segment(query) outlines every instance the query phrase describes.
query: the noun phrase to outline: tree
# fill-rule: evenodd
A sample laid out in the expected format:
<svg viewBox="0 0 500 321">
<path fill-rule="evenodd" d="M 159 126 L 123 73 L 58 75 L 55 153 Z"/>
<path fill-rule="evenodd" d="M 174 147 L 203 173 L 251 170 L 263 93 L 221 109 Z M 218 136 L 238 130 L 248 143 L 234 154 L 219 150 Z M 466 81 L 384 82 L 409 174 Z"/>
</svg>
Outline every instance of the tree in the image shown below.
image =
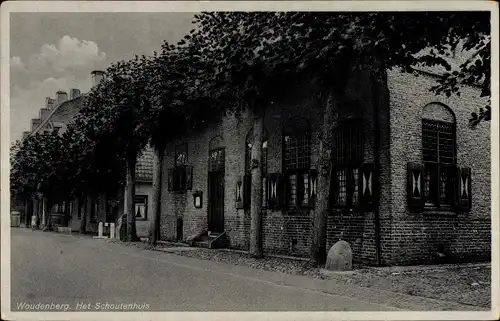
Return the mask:
<svg viewBox="0 0 500 321">
<path fill-rule="evenodd" d="M 11 161 L 12 165 L 11 176 L 11 189 L 14 196 L 26 202 L 32 199 L 43 199 L 44 208 L 43 210 L 45 214 L 43 222 L 46 227 L 50 228 L 50 213 L 52 205 L 67 199 L 71 189 L 71 183 L 66 178 L 66 174 L 71 170 L 72 166 L 65 157 L 65 145 L 62 138 L 55 130 L 50 133 L 43 135 L 37 134 L 27 137 L 24 141 L 17 143 L 12 151 Z M 38 216 L 38 210 L 34 211 Z"/>
<path fill-rule="evenodd" d="M 152 134 L 152 123 L 156 114 L 154 107 L 156 95 L 152 95 L 148 87 L 155 76 L 153 72 L 153 58 L 143 56 L 127 61 L 121 61 L 112 65 L 106 72 L 106 79 L 90 92 L 86 106 L 81 110 L 86 122 L 95 132 L 93 136 L 98 141 L 97 146 L 110 146 L 105 141 L 113 144 L 114 157 L 120 159 L 125 164 L 126 176 L 126 206 L 125 211 L 127 219 L 127 241 L 135 241 L 139 240 L 136 234 L 134 205 L 135 183 L 135 170 L 138 157 L 147 144 Z"/>
</svg>

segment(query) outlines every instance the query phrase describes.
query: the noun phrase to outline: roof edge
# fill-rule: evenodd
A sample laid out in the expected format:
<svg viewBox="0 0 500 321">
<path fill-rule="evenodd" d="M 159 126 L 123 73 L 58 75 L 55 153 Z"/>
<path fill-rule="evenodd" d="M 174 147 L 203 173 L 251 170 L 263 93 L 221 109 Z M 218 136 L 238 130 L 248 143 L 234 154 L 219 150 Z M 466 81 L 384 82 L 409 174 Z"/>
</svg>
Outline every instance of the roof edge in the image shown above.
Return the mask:
<svg viewBox="0 0 500 321">
<path fill-rule="evenodd" d="M 81 98 L 88 95 L 87 94 L 86 92 L 85 94 L 81 94 L 81 95 L 72 99 L 67 100 L 57 105 L 53 108 L 48 116 L 40 123 L 38 127 L 29 134 L 28 137 L 33 135 L 34 134 L 38 133 L 41 128 L 47 124 L 53 115 L 59 108 L 67 103 L 74 101 Z"/>
</svg>

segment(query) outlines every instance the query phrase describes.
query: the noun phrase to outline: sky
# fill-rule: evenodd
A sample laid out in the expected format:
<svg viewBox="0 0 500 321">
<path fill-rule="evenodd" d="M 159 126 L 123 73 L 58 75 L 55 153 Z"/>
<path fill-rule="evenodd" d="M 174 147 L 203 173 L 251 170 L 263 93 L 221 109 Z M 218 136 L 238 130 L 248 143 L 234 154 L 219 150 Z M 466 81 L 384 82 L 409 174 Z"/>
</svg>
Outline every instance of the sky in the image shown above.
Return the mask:
<svg viewBox="0 0 500 321">
<path fill-rule="evenodd" d="M 11 142 L 21 138 L 23 131 L 30 130 L 31 118 L 38 118 L 39 109 L 44 107 L 46 97 L 54 97 L 56 91 L 63 90 L 69 94 L 70 88 L 79 88 L 83 94 L 90 89 L 92 81 L 90 73 L 94 70 L 105 70 L 111 63 L 125 59 L 130 59 L 137 55 L 149 55 L 155 50 L 159 51 L 164 40 L 175 43 L 192 29 L 193 13 L 11 13 L 10 32 L 10 104 Z"/>
</svg>

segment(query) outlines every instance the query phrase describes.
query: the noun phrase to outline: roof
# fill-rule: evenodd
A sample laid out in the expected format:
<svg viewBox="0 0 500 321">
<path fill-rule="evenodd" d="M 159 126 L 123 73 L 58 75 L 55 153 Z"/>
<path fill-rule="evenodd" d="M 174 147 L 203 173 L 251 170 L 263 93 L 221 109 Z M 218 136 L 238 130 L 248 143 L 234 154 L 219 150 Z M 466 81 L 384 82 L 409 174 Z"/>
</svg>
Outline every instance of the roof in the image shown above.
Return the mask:
<svg viewBox="0 0 500 321">
<path fill-rule="evenodd" d="M 80 96 L 70 100 L 63 102 L 52 109 L 51 112 L 31 134 L 35 134 L 44 128 L 49 123 L 65 124 L 66 125 L 73 121 L 80 110 L 83 106 L 87 95 L 84 94 Z M 153 152 L 151 148 L 147 147 L 138 159 L 136 166 L 136 180 L 142 182 L 152 182 L 153 178 Z"/>
<path fill-rule="evenodd" d="M 73 99 L 65 101 L 55 106 L 48 115 L 31 134 L 35 134 L 44 128 L 49 122 L 53 122 L 62 123 L 67 125 L 73 120 L 83 105 L 86 95 L 82 95 Z"/>
<path fill-rule="evenodd" d="M 143 182 L 152 182 L 153 178 L 153 151 L 148 145 L 138 159 L 136 167 L 136 180 Z"/>
</svg>

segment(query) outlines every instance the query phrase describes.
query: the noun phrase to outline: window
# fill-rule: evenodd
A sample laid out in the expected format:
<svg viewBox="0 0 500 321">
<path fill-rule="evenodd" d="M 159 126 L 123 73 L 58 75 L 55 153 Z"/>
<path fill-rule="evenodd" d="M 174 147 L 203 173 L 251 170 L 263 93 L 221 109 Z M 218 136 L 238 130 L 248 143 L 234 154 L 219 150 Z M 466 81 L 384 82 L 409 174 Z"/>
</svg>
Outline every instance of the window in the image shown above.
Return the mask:
<svg viewBox="0 0 500 321">
<path fill-rule="evenodd" d="M 332 187 L 333 193 L 332 202 L 335 207 L 349 207 L 358 205 L 358 178 L 359 168 L 363 162 L 364 156 L 363 145 L 362 124 L 361 120 L 355 119 L 349 119 L 338 124 L 333 133 L 334 146 L 332 161 L 333 159 L 332 175 L 335 175 L 331 181 L 334 186 Z"/>
<path fill-rule="evenodd" d="M 135 216 L 136 220 L 147 220 L 148 201 L 148 197 L 144 195 L 136 195 L 135 198 Z"/>
<path fill-rule="evenodd" d="M 55 211 L 55 213 L 64 213 L 65 207 L 65 203 L 63 200 L 63 202 L 56 204 L 54 209 Z"/>
<path fill-rule="evenodd" d="M 187 148 L 187 144 L 183 144 L 178 146 L 175 148 L 175 167 L 187 165 L 188 157 Z"/>
<path fill-rule="evenodd" d="M 210 150 L 209 159 L 209 171 L 224 171 L 225 161 L 225 152 L 224 148 L 218 148 Z"/>
<path fill-rule="evenodd" d="M 456 160 L 455 149 L 455 124 L 450 122 L 427 119 L 422 119 L 422 141 L 424 168 L 424 187 L 425 207 L 447 208 L 453 206 L 454 180 Z"/>
<path fill-rule="evenodd" d="M 251 159 L 251 152 L 253 144 L 253 128 L 248 133 L 246 137 L 245 148 L 245 172 L 244 183 L 245 185 L 243 190 L 245 194 L 244 201 L 245 199 L 245 206 L 246 208 L 250 207 L 251 195 L 251 172 L 252 168 Z M 261 163 L 262 187 L 262 207 L 265 208 L 267 207 L 267 199 L 266 195 L 267 189 L 267 183 L 266 179 L 267 175 L 267 144 L 268 146 L 267 137 L 267 133 L 264 129 L 264 134 L 262 146 Z"/>
<path fill-rule="evenodd" d="M 286 124 L 284 128 L 283 145 L 283 160 L 286 191 L 286 197 L 285 202 L 289 208 L 304 206 L 309 206 L 309 180 L 310 158 L 310 129 L 309 124 L 305 118 L 294 118 Z"/>
<path fill-rule="evenodd" d="M 192 167 L 187 164 L 188 157 L 187 152 L 187 144 L 181 144 L 175 148 L 175 164 L 174 168 L 169 169 L 168 176 L 168 185 L 169 191 L 180 192 L 185 192 L 191 188 L 192 182 Z"/>
</svg>

